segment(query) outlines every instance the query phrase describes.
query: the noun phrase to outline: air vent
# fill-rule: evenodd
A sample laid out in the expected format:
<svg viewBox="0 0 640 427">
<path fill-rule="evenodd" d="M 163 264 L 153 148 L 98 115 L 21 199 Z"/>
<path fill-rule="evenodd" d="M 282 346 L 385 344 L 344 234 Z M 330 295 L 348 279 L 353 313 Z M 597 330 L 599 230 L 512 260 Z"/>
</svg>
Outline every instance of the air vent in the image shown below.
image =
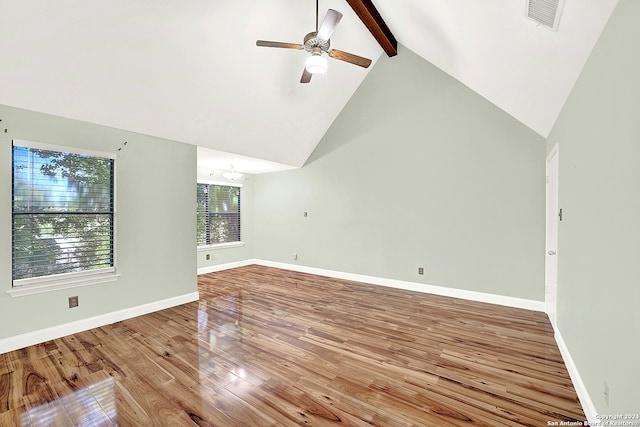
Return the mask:
<svg viewBox="0 0 640 427">
<path fill-rule="evenodd" d="M 531 19 L 554 30 L 557 30 L 562 9 L 564 4 L 564 0 L 526 0 L 527 6 L 526 16 Z"/>
</svg>

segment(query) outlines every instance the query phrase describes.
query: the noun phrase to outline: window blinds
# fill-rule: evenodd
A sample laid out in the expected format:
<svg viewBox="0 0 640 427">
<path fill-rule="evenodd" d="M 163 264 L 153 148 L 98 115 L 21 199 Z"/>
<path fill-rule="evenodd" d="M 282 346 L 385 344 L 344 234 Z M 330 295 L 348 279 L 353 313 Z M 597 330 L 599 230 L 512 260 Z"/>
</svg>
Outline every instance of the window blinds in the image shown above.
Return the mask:
<svg viewBox="0 0 640 427">
<path fill-rule="evenodd" d="M 208 245 L 241 241 L 240 202 L 240 188 L 233 186 L 206 184 L 199 183 L 197 186 L 197 245 Z"/>
<path fill-rule="evenodd" d="M 13 180 L 12 184 L 13 278 L 15 280 L 114 267 L 114 159 L 83 154 L 36 148 L 18 145 L 14 142 L 12 160 Z"/>
</svg>

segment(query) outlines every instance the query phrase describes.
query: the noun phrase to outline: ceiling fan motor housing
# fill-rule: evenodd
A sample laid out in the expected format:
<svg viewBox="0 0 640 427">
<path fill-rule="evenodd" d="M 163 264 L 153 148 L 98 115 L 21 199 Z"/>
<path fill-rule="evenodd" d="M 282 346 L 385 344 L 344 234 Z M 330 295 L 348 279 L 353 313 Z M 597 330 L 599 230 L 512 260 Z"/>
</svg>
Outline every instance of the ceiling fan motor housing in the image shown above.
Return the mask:
<svg viewBox="0 0 640 427">
<path fill-rule="evenodd" d="M 313 52 L 313 48 L 320 48 L 323 52 L 328 52 L 330 45 L 330 40 L 321 40 L 316 37 L 317 33 L 315 32 L 310 32 L 305 36 L 304 41 L 304 49 L 309 52 Z"/>
</svg>

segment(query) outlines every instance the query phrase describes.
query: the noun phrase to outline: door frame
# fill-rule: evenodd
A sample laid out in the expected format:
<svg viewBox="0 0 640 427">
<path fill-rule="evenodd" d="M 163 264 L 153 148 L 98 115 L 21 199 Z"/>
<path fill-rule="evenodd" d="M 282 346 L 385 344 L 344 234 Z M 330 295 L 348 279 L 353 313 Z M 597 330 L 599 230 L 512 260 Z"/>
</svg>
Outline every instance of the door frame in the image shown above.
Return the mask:
<svg viewBox="0 0 640 427">
<path fill-rule="evenodd" d="M 557 142 L 547 156 L 545 174 L 546 181 L 545 188 L 545 303 L 546 311 L 553 326 L 556 327 L 557 317 L 558 266 L 558 252 L 559 222 L 561 219 L 559 216 L 559 150 Z M 552 196 L 550 185 L 555 185 L 554 191 L 555 197 L 554 203 L 549 203 Z M 549 182 L 550 172 L 554 172 L 555 182 Z M 550 260 L 551 256 L 554 256 L 555 268 L 551 265 Z M 551 162 L 555 159 L 555 170 L 552 170 L 553 166 Z M 555 251 L 555 255 L 550 255 L 548 251 Z"/>
</svg>

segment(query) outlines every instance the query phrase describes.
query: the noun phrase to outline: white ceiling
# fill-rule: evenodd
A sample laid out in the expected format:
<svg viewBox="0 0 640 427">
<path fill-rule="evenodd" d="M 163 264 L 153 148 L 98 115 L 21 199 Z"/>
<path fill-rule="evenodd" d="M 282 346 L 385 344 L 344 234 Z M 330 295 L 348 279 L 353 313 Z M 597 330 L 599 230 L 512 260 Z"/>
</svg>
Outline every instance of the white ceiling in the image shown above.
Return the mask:
<svg viewBox="0 0 640 427">
<path fill-rule="evenodd" d="M 198 182 L 216 181 L 221 182 L 228 181 L 222 176 L 226 172 L 232 170 L 244 173 L 255 174 L 292 169 L 295 167 L 275 162 L 237 154 L 233 153 L 225 152 L 202 147 L 197 147 L 197 174 Z M 243 181 L 243 178 L 238 181 Z"/>
<path fill-rule="evenodd" d="M 238 171 L 247 156 L 270 161 L 242 171 L 250 173 L 261 172 L 266 164 L 273 170 L 302 165 L 369 71 L 331 58 L 328 73 L 305 85 L 299 83 L 307 53 L 303 51 L 255 47 L 256 39 L 301 43 L 305 34 L 314 30 L 315 10 L 314 0 L 21 0 L 0 0 L 0 104 L 13 106 L 86 121 L 193 144 L 217 151 L 199 150 L 199 156 L 234 165 Z M 546 138 L 617 0 L 567 0 L 557 33 L 525 18 L 525 0 L 373 0 L 399 42 L 460 81 Z M 321 18 L 329 7 L 345 14 L 331 39 L 332 47 L 377 60 L 383 51 L 344 0 L 320 0 Z M 199 161 L 202 168 L 219 168 Z M 242 155 L 237 158 L 219 151 Z"/>
</svg>

